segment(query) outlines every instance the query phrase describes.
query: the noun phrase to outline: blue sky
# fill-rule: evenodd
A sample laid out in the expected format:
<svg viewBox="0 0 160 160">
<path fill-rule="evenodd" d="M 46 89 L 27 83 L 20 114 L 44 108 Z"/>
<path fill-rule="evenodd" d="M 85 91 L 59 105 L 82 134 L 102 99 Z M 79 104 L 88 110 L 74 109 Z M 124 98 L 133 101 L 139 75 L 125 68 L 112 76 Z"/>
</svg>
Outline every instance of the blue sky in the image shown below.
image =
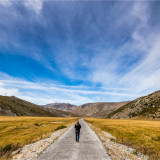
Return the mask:
<svg viewBox="0 0 160 160">
<path fill-rule="evenodd" d="M 60 1 L 22 0 L 24 1 L 0 0 L 0 95 L 16 96 L 37 104 L 45 104 L 55 102 L 61 102 L 77 104 L 77 105 L 90 102 L 100 102 L 125 101 L 134 99 L 160 89 L 160 2 L 152 1 L 78 1 Z"/>
</svg>

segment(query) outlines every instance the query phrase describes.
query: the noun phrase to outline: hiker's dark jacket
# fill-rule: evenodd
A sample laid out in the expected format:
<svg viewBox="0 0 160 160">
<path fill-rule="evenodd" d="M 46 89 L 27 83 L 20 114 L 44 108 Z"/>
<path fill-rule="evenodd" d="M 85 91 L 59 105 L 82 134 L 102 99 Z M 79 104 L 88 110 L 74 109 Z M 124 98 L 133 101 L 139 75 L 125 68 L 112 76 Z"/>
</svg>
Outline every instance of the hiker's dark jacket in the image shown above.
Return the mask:
<svg viewBox="0 0 160 160">
<path fill-rule="evenodd" d="M 81 126 L 79 123 L 78 127 L 75 123 L 75 130 L 76 132 L 80 132 Z"/>
</svg>

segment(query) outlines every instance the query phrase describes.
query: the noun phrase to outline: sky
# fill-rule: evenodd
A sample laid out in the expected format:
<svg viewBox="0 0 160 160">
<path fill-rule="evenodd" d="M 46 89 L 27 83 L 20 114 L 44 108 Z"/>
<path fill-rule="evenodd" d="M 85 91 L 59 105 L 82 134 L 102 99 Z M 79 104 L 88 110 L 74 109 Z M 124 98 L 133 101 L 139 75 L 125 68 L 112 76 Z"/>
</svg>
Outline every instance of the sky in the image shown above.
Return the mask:
<svg viewBox="0 0 160 160">
<path fill-rule="evenodd" d="M 70 103 L 78 105 L 94 102 L 115 102 L 133 100 L 140 96 L 146 95 L 160 89 L 160 1 L 150 1 L 140 0 L 135 1 L 127 0 L 123 1 L 119 0 L 115 1 L 85 0 L 62 0 L 58 1 L 54 0 L 0 0 L 0 95 L 11 96 L 15 96 L 40 105 L 51 103 Z"/>
</svg>

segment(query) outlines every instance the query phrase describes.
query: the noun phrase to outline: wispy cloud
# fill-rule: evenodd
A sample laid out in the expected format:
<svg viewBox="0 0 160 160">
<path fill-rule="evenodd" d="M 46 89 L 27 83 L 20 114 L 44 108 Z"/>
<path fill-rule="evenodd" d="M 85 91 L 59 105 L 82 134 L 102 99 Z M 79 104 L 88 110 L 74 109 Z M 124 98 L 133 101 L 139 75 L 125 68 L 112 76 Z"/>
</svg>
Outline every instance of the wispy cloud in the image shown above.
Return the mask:
<svg viewBox="0 0 160 160">
<path fill-rule="evenodd" d="M 105 53 L 101 53 L 93 57 L 91 65 L 92 65 L 91 70 L 90 80 L 101 84 L 108 87 L 110 86 L 119 87 L 119 86 L 130 89 L 136 93 L 142 94 L 146 94 L 153 91 L 159 89 L 158 82 L 159 77 L 160 79 L 159 69 L 160 71 L 160 62 L 159 64 L 160 56 L 160 50 L 159 46 L 160 40 L 160 30 L 155 27 L 153 31 L 153 26 L 150 26 L 151 10 L 149 3 L 134 3 L 130 9 L 128 13 L 127 23 L 130 24 L 135 21 L 139 22 L 131 33 L 131 39 L 125 43 L 123 43 L 121 47 L 117 49 L 109 49 L 109 55 L 107 49 Z M 121 17 L 122 19 L 125 18 L 126 20 L 126 15 L 125 17 Z"/>
<path fill-rule="evenodd" d="M 88 1 L 66 1 L 57 2 L 59 1 L 25 0 L 21 1 L 1 0 L 0 5 L 0 61 L 5 62 L 0 64 L 0 71 L 5 73 L 1 74 L 0 93 L 4 95 L 16 95 L 25 99 L 37 103 L 62 102 L 69 102 L 77 104 L 96 101 L 120 101 L 133 99 L 141 95 L 144 95 L 159 89 L 160 69 L 160 46 L 160 24 L 159 20 L 160 12 L 160 5 L 158 2 L 116 1 L 93 1 L 92 3 Z M 8 69 L 8 65 L 13 69 Z"/>
<path fill-rule="evenodd" d="M 137 95 L 130 94 L 126 93 L 121 93 L 123 92 L 121 91 L 126 89 L 119 88 L 121 89 L 116 88 L 115 90 L 120 90 L 121 92 L 117 92 L 109 91 L 109 89 L 105 88 L 99 88 L 99 92 L 98 90 L 93 90 L 92 88 L 83 86 L 69 86 L 52 83 L 42 82 L 32 82 L 21 79 L 16 79 L 9 76 L 7 76 L 11 78 L 7 79 L 3 79 L 1 75 L 0 86 L 0 93 L 1 95 L 14 96 L 28 100 L 32 102 L 40 104 L 57 102 L 66 102 L 70 103 L 79 104 L 91 102 L 95 102 L 96 101 L 95 97 L 99 96 L 100 97 L 104 97 L 107 99 L 108 96 L 118 96 L 126 98 L 126 97 L 133 98 L 137 97 Z M 99 98 L 99 100 L 104 101 L 104 99 L 103 98 Z"/>
<path fill-rule="evenodd" d="M 23 2 L 25 6 L 34 11 L 35 11 L 36 14 L 39 14 L 43 6 L 42 7 L 43 3 L 43 0 L 27 0 L 29 1 L 26 0 L 25 1 L 21 1 Z"/>
</svg>

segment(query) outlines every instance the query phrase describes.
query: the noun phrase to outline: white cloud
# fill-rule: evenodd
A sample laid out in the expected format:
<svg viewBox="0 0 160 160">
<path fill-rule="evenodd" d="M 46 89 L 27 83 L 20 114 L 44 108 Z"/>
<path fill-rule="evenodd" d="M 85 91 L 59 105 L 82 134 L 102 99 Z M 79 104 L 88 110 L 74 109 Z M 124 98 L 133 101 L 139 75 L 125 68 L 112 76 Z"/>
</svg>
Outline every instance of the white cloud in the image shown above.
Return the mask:
<svg viewBox="0 0 160 160">
<path fill-rule="evenodd" d="M 15 88 L 11 88 L 7 89 L 3 87 L 0 87 L 0 95 L 10 96 L 17 95 L 18 91 L 19 90 Z"/>
<path fill-rule="evenodd" d="M 14 96 L 30 101 L 37 104 L 44 104 L 56 102 L 63 102 L 77 104 L 81 104 L 90 102 L 94 102 L 100 99 L 94 98 L 97 97 L 104 97 L 100 100 L 103 101 L 108 101 L 107 97 L 112 96 L 127 98 L 126 97 L 134 99 L 137 95 L 122 92 L 122 89 L 119 93 L 117 87 L 116 89 L 117 91 L 113 92 L 106 88 L 98 88 L 98 90 L 93 90 L 93 88 L 84 86 L 69 86 L 48 82 L 30 82 L 22 79 L 16 78 L 14 78 L 5 74 L 0 73 L 1 78 L 0 81 L 0 93 L 1 95 Z"/>
<path fill-rule="evenodd" d="M 39 14 L 41 10 L 43 5 L 43 1 L 41 0 L 25 0 L 23 1 L 25 6 L 34 11 L 35 11 L 35 13 Z"/>
<path fill-rule="evenodd" d="M 120 79 L 121 84 L 126 84 L 126 87 L 128 87 L 135 90 L 136 92 L 146 94 L 159 89 L 160 69 L 160 45 L 159 47 L 160 41 L 160 31 L 155 29 L 154 31 L 150 27 L 148 23 L 148 19 L 150 15 L 150 13 L 149 6 L 145 3 L 136 3 L 132 13 L 140 20 L 136 30 L 134 31 L 132 36 L 135 42 L 130 45 L 131 46 L 132 45 L 131 49 L 135 49 L 135 48 L 140 51 L 143 51 L 144 55 L 143 58 L 133 69 Z"/>
<path fill-rule="evenodd" d="M 142 60 L 140 64 L 130 72 L 124 76 L 121 80 L 121 83 L 125 83 L 132 88 L 134 88 L 139 92 L 143 92 L 147 90 L 152 91 L 159 89 L 160 70 L 160 48 L 159 43 L 160 45 L 160 39 L 156 39 L 158 40 L 152 44 L 153 46 L 146 57 Z"/>
<path fill-rule="evenodd" d="M 32 10 L 36 13 L 39 14 L 43 6 L 43 0 L 23 0 L 21 1 L 23 5 Z M 7 7 L 15 3 L 12 3 L 15 1 L 9 0 L 0 0 L 0 5 Z"/>
<path fill-rule="evenodd" d="M 90 63 L 91 69 L 91 75 L 89 76 L 89 80 L 95 83 L 99 83 L 106 87 L 118 87 L 118 88 L 122 87 L 129 90 L 127 93 L 130 93 L 140 95 L 144 95 L 156 90 L 160 89 L 159 87 L 160 71 L 160 31 L 159 29 L 153 31 L 149 24 L 148 20 L 150 16 L 150 7 L 148 3 L 142 3 L 136 2 L 133 6 L 128 14 L 127 23 L 130 24 L 134 19 L 138 23 L 137 27 L 133 30 L 132 37 L 132 41 L 128 41 L 122 45 L 120 49 L 119 49 L 112 54 L 112 50 L 108 51 L 104 53 L 98 52 Z M 131 57 L 139 59 L 139 60 L 132 68 L 128 68 L 127 72 L 127 65 L 126 65 L 128 58 L 126 60 L 123 65 L 120 58 L 123 56 Z M 126 71 L 123 73 L 120 72 L 120 69 L 124 66 L 122 65 L 126 66 Z M 130 67 L 130 63 L 129 65 L 128 67 Z M 133 53 L 133 55 L 130 54 Z"/>
<path fill-rule="evenodd" d="M 75 93 L 80 94 L 89 95 L 93 94 L 106 95 L 116 95 L 128 97 L 133 96 L 133 97 L 137 95 L 132 94 L 115 92 L 107 91 L 103 91 L 89 90 L 92 88 L 88 88 L 87 90 L 81 86 L 77 86 L 73 88 L 73 86 L 58 85 L 53 83 L 38 83 L 30 82 L 22 80 L 0 80 L 0 82 L 7 86 L 11 87 L 15 87 L 20 89 L 35 90 L 39 91 L 40 90 L 47 92 L 60 92 L 68 94 L 73 94 L 72 97 Z M 122 90 L 121 87 L 120 90 Z M 112 89 L 114 89 L 113 87 Z"/>
<path fill-rule="evenodd" d="M 0 0 L 0 5 L 7 6 L 11 5 L 11 0 Z"/>
<path fill-rule="evenodd" d="M 160 69 L 160 46 L 159 48 L 160 40 L 160 31 L 158 30 L 154 33 L 148 24 L 148 19 L 150 16 L 150 12 L 148 3 L 141 3 L 135 2 L 133 6 L 132 5 L 129 11 L 123 13 L 121 17 L 116 20 L 116 23 L 112 24 L 115 32 L 117 28 L 120 28 L 129 25 L 136 21 L 139 25 L 133 24 L 137 26 L 133 31 L 131 39 L 121 46 L 121 48 L 116 50 L 101 48 L 98 46 L 86 46 L 89 47 L 93 47 L 93 50 L 97 53 L 92 55 L 78 54 L 76 48 L 75 43 L 65 41 L 66 46 L 62 46 L 57 55 L 53 55 L 56 60 L 56 64 L 60 67 L 63 73 L 69 78 L 75 80 L 90 81 L 93 85 L 99 83 L 104 87 L 95 89 L 84 86 L 66 86 L 50 82 L 37 83 L 39 82 L 29 82 L 19 78 L 14 78 L 6 74 L 0 74 L 1 79 L 0 84 L 1 94 L 14 95 L 39 104 L 43 103 L 58 102 L 68 102 L 78 104 L 95 101 L 97 99 L 100 101 L 105 101 L 112 100 L 112 97 L 119 97 L 116 99 L 132 98 L 137 97 L 143 93 L 144 94 L 159 89 Z M 120 60 L 121 57 L 125 55 L 140 58 L 143 53 L 142 59 L 133 67 L 122 73 L 119 70 L 123 65 Z M 33 10 L 35 13 L 40 14 L 43 6 L 42 0 L 25 0 L 21 2 L 29 9 Z M 31 55 L 34 56 L 37 61 L 42 62 L 51 70 L 53 70 L 50 64 L 45 61 L 45 56 L 41 56 L 38 51 Z M 87 26 L 95 24 L 95 30 L 97 37 L 100 33 L 96 24 L 88 19 Z M 77 71 L 85 66 L 89 70 L 87 75 L 82 74 Z M 5 0 L 0 2 L 0 4 L 7 6 L 11 1 Z M 95 21 L 102 24 L 101 15 L 99 15 L 99 20 Z M 62 19 L 68 24 L 70 23 L 67 18 Z M 70 31 L 71 27 L 70 24 L 66 30 L 66 31 Z M 106 43 L 102 35 L 101 42 Z M 131 51 L 136 51 L 133 55 L 129 55 Z M 16 42 L 11 39 L 12 43 L 18 43 Z M 41 22 L 47 24 L 45 20 Z M 122 8 L 118 7 L 119 12 Z M 127 57 L 124 63 L 127 63 Z M 68 41 L 72 39 L 68 37 Z M 5 40 L 2 37 L 2 42 Z M 103 13 L 99 12 L 98 15 Z M 34 50 L 33 46 L 30 47 Z M 110 21 L 114 23 L 114 20 Z M 74 47 L 71 50 L 70 47 Z"/>
</svg>

